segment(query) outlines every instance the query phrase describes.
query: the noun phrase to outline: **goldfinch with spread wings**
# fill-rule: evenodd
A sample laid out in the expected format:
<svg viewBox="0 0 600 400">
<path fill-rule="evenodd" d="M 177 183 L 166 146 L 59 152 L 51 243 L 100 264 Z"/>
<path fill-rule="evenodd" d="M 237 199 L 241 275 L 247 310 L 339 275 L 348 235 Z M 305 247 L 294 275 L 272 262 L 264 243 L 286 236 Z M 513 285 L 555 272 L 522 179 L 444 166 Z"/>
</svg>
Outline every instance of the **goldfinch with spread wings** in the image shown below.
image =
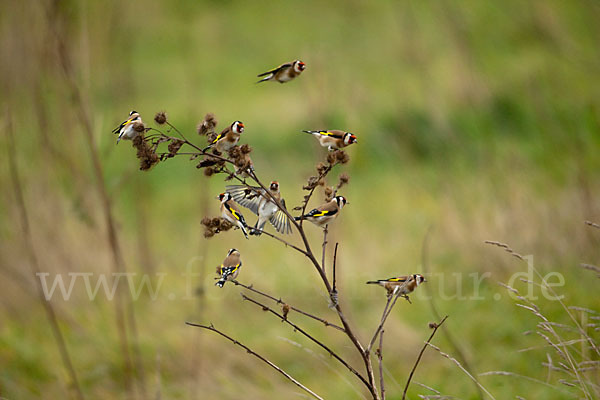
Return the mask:
<svg viewBox="0 0 600 400">
<path fill-rule="evenodd" d="M 370 284 L 375 284 L 379 285 L 383 287 L 387 290 L 389 295 L 396 293 L 400 296 L 403 297 L 409 301 L 408 294 L 413 292 L 417 286 L 426 281 L 426 280 L 422 275 L 418 274 L 414 274 L 412 275 L 395 277 L 374 281 L 369 281 L 365 283 Z"/>
<path fill-rule="evenodd" d="M 289 81 L 299 76 L 306 67 L 305 63 L 299 60 L 295 60 L 295 61 L 283 64 L 278 67 L 256 76 L 261 77 L 265 77 L 256 83 L 258 83 L 272 80 L 277 82 L 284 83 Z"/>
<path fill-rule="evenodd" d="M 320 227 L 323 227 L 332 221 L 336 218 L 343 207 L 347 204 L 347 200 L 342 196 L 336 196 L 330 201 L 312 210 L 308 213 L 302 216 L 296 217 L 295 218 L 296 221 L 307 220 Z"/>
<path fill-rule="evenodd" d="M 239 273 L 242 263 L 240 258 L 240 254 L 238 250 L 232 247 L 228 252 L 226 257 L 221 265 L 222 266 L 217 267 L 217 274 L 221 276 L 218 281 L 214 284 L 222 289 L 226 281 L 231 281 L 236 279 Z"/>
<path fill-rule="evenodd" d="M 220 208 L 222 217 L 239 229 L 241 229 L 247 240 L 248 238 L 247 225 L 244 217 L 241 213 L 239 209 L 235 204 L 230 193 L 221 193 L 218 198 L 221 202 Z"/>
<path fill-rule="evenodd" d="M 260 235 L 268 220 L 279 233 L 288 234 L 292 233 L 291 224 L 285 213 L 281 210 L 273 200 L 274 197 L 285 209 L 285 200 L 281 198 L 278 181 L 271 181 L 268 191 L 273 197 L 272 199 L 261 187 L 250 187 L 242 185 L 231 185 L 226 187 L 226 191 L 231 194 L 232 198 L 240 205 L 251 210 L 254 214 L 258 215 L 258 219 L 254 227 L 256 230 L 250 230 L 250 235 Z"/>
<path fill-rule="evenodd" d="M 131 111 L 129 114 L 129 118 L 113 130 L 113 134 L 118 134 L 117 145 L 121 139 L 131 140 L 139 134 L 134 128 L 134 123 L 138 122 L 142 123 L 141 117 L 137 111 Z"/>
<path fill-rule="evenodd" d="M 222 131 L 213 141 L 210 145 L 203 149 L 204 152 L 209 149 L 214 147 L 221 153 L 225 152 L 229 150 L 238 143 L 241 134 L 244 130 L 244 124 L 240 121 L 234 121 L 231 125 Z"/>
<path fill-rule="evenodd" d="M 303 132 L 308 133 L 314 136 L 319 142 L 321 146 L 326 147 L 331 151 L 343 148 L 355 143 L 357 143 L 357 139 L 355 135 L 349 132 L 338 130 L 321 130 L 319 131 L 303 130 Z"/>
</svg>

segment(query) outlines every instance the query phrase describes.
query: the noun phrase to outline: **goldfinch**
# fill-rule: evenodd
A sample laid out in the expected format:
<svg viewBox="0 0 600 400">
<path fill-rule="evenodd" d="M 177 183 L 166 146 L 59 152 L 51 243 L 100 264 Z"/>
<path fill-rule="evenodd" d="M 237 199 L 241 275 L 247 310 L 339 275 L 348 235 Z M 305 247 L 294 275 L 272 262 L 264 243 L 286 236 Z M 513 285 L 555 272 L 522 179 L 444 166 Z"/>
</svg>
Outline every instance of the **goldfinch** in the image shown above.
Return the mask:
<svg viewBox="0 0 600 400">
<path fill-rule="evenodd" d="M 395 277 L 391 278 L 374 281 L 369 281 L 365 283 L 370 284 L 376 284 L 386 288 L 386 289 L 390 295 L 396 293 L 405 298 L 410 302 L 410 299 L 408 298 L 408 294 L 413 292 L 417 286 L 426 281 L 426 280 L 422 275 L 418 274 L 414 274 L 412 275 Z"/>
<path fill-rule="evenodd" d="M 131 111 L 129 114 L 129 118 L 113 130 L 113 134 L 118 134 L 117 145 L 121 139 L 125 139 L 130 140 L 137 136 L 139 132 L 134 129 L 134 123 L 138 122 L 142 123 L 142 119 L 137 111 Z"/>
<path fill-rule="evenodd" d="M 297 221 L 305 219 L 320 227 L 323 227 L 332 221 L 336 218 L 343 207 L 347 204 L 347 200 L 342 196 L 336 196 L 329 202 L 324 204 L 319 207 L 312 210 L 308 213 L 302 216 L 295 217 L 296 222 Z"/>
<path fill-rule="evenodd" d="M 345 132 L 340 130 L 323 130 L 317 131 L 303 130 L 303 132 L 308 133 L 316 137 L 319 142 L 323 147 L 327 147 L 329 151 L 343 148 L 348 146 L 354 143 L 357 143 L 357 139 L 355 135 L 349 132 Z"/>
<path fill-rule="evenodd" d="M 222 131 L 213 141 L 210 145 L 203 149 L 203 152 L 211 148 L 215 147 L 219 152 L 223 152 L 227 151 L 237 144 L 240 138 L 241 133 L 243 133 L 244 129 L 244 124 L 240 121 L 234 121 L 231 125 Z"/>
<path fill-rule="evenodd" d="M 221 265 L 222 266 L 217 267 L 217 274 L 221 276 L 218 281 L 214 284 L 222 289 L 226 281 L 231 281 L 236 279 L 239 273 L 242 263 L 240 258 L 240 254 L 238 250 L 232 247 L 228 252 L 226 257 Z"/>
<path fill-rule="evenodd" d="M 231 194 L 232 198 L 240 205 L 250 210 L 255 214 L 259 216 L 254 228 L 262 231 L 268 220 L 278 232 L 285 234 L 292 233 L 291 224 L 285 213 L 281 210 L 267 193 L 261 187 L 250 187 L 242 185 L 231 185 L 226 187 L 226 191 Z M 272 181 L 269 186 L 268 191 L 285 209 L 285 200 L 281 198 L 278 181 Z M 261 232 L 251 229 L 250 235 L 260 235 Z"/>
<path fill-rule="evenodd" d="M 295 61 L 283 64 L 276 68 L 270 70 L 264 73 L 257 75 L 259 77 L 265 77 L 257 82 L 258 83 L 273 80 L 278 82 L 283 83 L 287 82 L 299 76 L 306 67 L 305 63 L 299 60 L 295 60 Z"/>
<path fill-rule="evenodd" d="M 248 239 L 247 226 L 245 219 L 232 199 L 231 194 L 227 193 L 223 193 L 219 195 L 219 200 L 221 200 L 221 204 L 220 208 L 222 217 L 228 221 L 236 227 L 242 230 L 242 231 L 247 240 Z"/>
</svg>

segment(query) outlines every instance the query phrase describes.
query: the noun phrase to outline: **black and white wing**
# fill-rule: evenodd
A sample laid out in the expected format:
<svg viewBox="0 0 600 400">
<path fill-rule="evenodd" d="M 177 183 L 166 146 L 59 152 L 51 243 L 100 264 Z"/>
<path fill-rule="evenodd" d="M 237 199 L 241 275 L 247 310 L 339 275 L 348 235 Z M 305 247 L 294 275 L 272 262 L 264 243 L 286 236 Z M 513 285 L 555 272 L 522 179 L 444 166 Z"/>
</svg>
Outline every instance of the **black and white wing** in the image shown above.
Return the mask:
<svg viewBox="0 0 600 400">
<path fill-rule="evenodd" d="M 291 222 L 287 216 L 282 210 L 278 209 L 278 211 L 270 218 L 270 222 L 276 230 L 280 233 L 287 234 L 291 234 L 292 232 Z M 281 204 L 285 210 L 286 208 L 284 199 L 281 199 Z"/>
<path fill-rule="evenodd" d="M 242 206 L 251 210 L 254 214 L 258 215 L 259 206 L 264 190 L 259 187 L 250 187 L 242 185 L 227 185 L 226 188 L 227 193 L 231 194 L 231 195 L 235 202 L 236 202 Z"/>
</svg>

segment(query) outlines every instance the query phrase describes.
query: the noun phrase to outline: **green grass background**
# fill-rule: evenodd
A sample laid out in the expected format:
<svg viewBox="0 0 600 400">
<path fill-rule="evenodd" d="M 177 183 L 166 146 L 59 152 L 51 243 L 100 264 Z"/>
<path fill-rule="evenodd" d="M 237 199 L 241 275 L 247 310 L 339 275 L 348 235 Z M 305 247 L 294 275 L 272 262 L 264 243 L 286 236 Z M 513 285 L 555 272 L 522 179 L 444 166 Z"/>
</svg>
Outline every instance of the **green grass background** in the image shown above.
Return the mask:
<svg viewBox="0 0 600 400">
<path fill-rule="evenodd" d="M 239 232 L 228 232 L 206 241 L 202 236 L 201 217 L 218 213 L 217 195 L 226 185 L 219 177 L 206 178 L 185 156 L 172 159 L 142 173 L 128 141 L 115 146 L 111 130 L 135 108 L 151 126 L 154 113 L 166 109 L 170 122 L 202 145 L 194 130 L 207 111 L 216 113 L 220 129 L 236 119 L 246 124 L 242 142 L 251 144 L 257 173 L 265 182 L 278 179 L 289 207 L 300 204 L 303 184 L 326 153 L 302 129 L 343 129 L 356 133 L 360 143 L 349 148 L 350 163 L 335 169 L 330 182 L 343 170 L 352 180 L 342 193 L 351 201 L 331 230 L 330 242 L 339 241 L 341 299 L 361 339 L 366 340 L 378 322 L 385 295 L 363 281 L 423 271 L 423 242 L 428 231 L 428 286 L 441 313 L 450 315 L 446 325 L 476 373 L 501 369 L 555 383 L 560 376 L 543 368 L 548 347 L 521 353 L 516 350 L 546 344 L 538 335 L 523 335 L 539 322 L 530 312 L 517 307 L 498 282 L 527 267 L 483 240 L 505 241 L 521 254 L 532 255 L 538 271 L 563 273 L 565 303 L 599 310 L 597 278 L 579 267 L 579 262 L 597 263 L 600 232 L 584 225 L 584 220 L 600 220 L 598 201 L 600 160 L 599 5 L 596 1 L 304 1 L 300 2 L 236 1 L 3 1 L 0 16 L 1 126 L 4 134 L 12 120 L 17 145 L 15 151 L 42 270 L 52 274 L 74 272 L 108 273 L 112 262 L 97 187 L 78 109 L 60 66 L 60 51 L 68 55 L 92 119 L 94 133 L 128 271 L 167 274 L 155 302 L 144 296 L 134 304 L 147 398 L 252 399 L 299 397 L 299 390 L 270 369 L 213 334 L 185 326 L 183 321 L 210 322 L 268 357 L 325 398 L 361 398 L 365 394 L 354 377 L 289 327 L 241 300 L 236 287 L 213 288 L 213 270 L 231 246 L 240 249 L 245 263 L 239 280 L 271 292 L 294 305 L 335 320 L 317 275 L 305 258 L 265 236 L 245 241 Z M 31 276 L 7 162 L 0 165 L 0 271 L 0 396 L 7 398 L 66 398 L 70 389 Z M 130 399 L 124 387 L 113 305 L 105 300 L 88 301 L 83 285 L 76 285 L 71 300 L 52 299 L 85 394 L 90 398 Z M 384 342 L 388 398 L 399 399 L 406 379 L 434 318 L 423 290 L 413 296 L 413 304 L 399 303 L 389 321 Z M 414 379 L 449 395 L 467 399 L 478 398 L 472 382 L 454 364 L 429 349 Z M 515 377 L 481 377 L 481 382 L 497 398 L 563 398 L 579 396 L 577 389 L 562 386 L 566 393 Z M 254 84 L 258 73 L 298 57 L 308 65 L 300 78 L 286 84 Z M 294 316 L 297 321 L 362 368 L 348 341 L 337 332 Z M 570 322 L 558 302 L 539 300 L 551 321 Z M 456 293 L 473 294 L 473 273 L 486 274 L 478 300 L 453 298 Z M 314 251 L 320 254 L 320 232 L 312 226 L 307 228 Z M 456 356 L 442 331 L 434 340 L 443 350 Z M 408 396 L 432 393 L 414 384 Z M 201 275 L 188 280 L 180 275 L 188 268 Z M 324 196 L 318 191 L 311 205 L 317 206 Z M 8 149 L 7 135 L 2 134 L 2 149 Z M 56 35 L 66 38 L 61 50 Z"/>
</svg>

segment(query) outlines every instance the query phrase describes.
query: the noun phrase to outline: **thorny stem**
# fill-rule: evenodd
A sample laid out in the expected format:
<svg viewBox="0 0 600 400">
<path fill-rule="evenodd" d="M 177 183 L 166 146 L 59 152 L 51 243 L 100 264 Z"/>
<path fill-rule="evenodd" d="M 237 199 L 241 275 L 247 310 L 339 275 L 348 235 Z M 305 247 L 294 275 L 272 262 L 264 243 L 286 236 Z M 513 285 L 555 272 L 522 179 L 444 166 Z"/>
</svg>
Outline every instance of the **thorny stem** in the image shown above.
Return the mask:
<svg viewBox="0 0 600 400">
<path fill-rule="evenodd" d="M 243 294 L 242 295 L 243 299 L 252 303 L 260 307 L 264 310 L 269 312 L 281 319 L 281 321 L 286 323 L 318 345 L 326 351 L 333 357 L 337 360 L 342 364 L 355 375 L 369 388 L 369 382 L 366 381 L 365 378 L 336 353 L 320 341 L 305 331 L 297 325 L 291 322 L 285 317 L 275 311 L 269 307 Z"/>
<path fill-rule="evenodd" d="M 237 281 L 233 280 L 232 282 L 236 285 L 241 286 L 246 289 L 262 296 L 270 299 L 278 304 L 287 304 L 290 308 L 290 309 L 308 317 L 318 321 L 322 323 L 326 326 L 330 326 L 340 331 L 344 332 L 344 328 L 343 328 L 324 319 L 304 311 L 297 308 L 287 303 L 281 298 L 276 298 L 273 296 L 258 290 L 259 289 L 255 289 L 253 285 L 248 286 Z"/>
<path fill-rule="evenodd" d="M 245 349 L 247 353 L 251 354 L 270 366 L 296 385 L 308 393 L 316 399 L 323 400 L 323 398 L 318 395 L 298 381 L 278 366 L 261 355 L 257 353 L 245 345 L 217 329 L 212 325 L 208 326 L 189 322 L 186 322 L 187 325 L 196 327 L 208 330 L 214 332 L 227 339 L 234 344 Z"/>
<path fill-rule="evenodd" d="M 425 350 L 433 338 L 437 330 L 445 321 L 449 317 L 446 315 L 441 321 L 433 326 L 433 332 L 425 343 L 419 354 L 415 363 L 410 373 L 405 386 L 403 393 L 402 400 L 404 400 L 409 386 L 412 378 Z M 382 388 L 383 391 L 383 385 Z M 383 335 L 383 330 L 382 333 Z"/>
</svg>

